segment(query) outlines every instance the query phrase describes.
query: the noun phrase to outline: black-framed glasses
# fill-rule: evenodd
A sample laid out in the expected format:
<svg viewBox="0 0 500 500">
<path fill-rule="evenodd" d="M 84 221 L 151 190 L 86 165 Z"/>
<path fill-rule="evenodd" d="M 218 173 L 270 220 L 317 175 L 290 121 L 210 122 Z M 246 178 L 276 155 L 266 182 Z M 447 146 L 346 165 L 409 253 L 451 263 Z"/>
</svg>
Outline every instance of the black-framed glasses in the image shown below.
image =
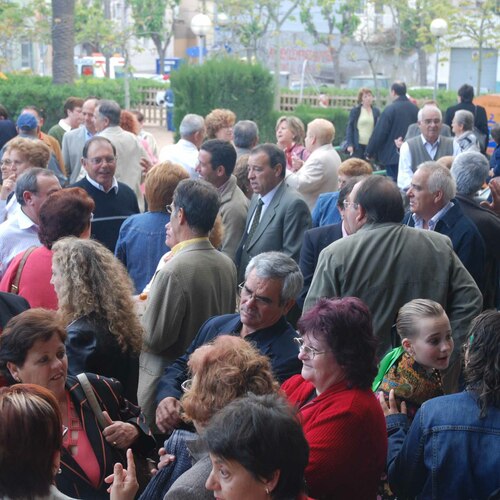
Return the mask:
<svg viewBox="0 0 500 500">
<path fill-rule="evenodd" d="M 294 340 L 297 345 L 298 345 L 299 349 L 299 351 L 304 353 L 311 359 L 313 359 L 318 355 L 324 354 L 331 351 L 327 350 L 321 351 L 319 351 L 312 347 L 305 345 L 303 338 L 299 337 L 295 337 Z"/>
<path fill-rule="evenodd" d="M 238 285 L 240 295 L 245 297 L 247 299 L 252 299 L 259 304 L 268 306 L 272 304 L 273 300 L 267 297 L 257 295 L 246 287 L 246 282 L 243 282 Z"/>
</svg>

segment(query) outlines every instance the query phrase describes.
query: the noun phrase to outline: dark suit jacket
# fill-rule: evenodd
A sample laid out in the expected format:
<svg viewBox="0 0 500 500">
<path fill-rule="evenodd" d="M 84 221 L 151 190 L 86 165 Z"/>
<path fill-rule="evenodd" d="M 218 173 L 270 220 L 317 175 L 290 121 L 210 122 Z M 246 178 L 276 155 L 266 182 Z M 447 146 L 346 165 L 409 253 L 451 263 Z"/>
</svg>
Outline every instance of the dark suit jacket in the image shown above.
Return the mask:
<svg viewBox="0 0 500 500">
<path fill-rule="evenodd" d="M 298 305 L 302 308 L 311 283 L 318 260 L 320 254 L 323 249 L 335 241 L 342 238 L 342 222 L 311 229 L 305 232 L 300 255 L 300 260 L 299 265 L 304 277 L 304 285 L 297 300 Z"/>
<path fill-rule="evenodd" d="M 99 487 L 95 489 L 82 469 L 68 451 L 63 446 L 61 456 L 61 467 L 62 473 L 56 475 L 56 485 L 59 490 L 70 497 L 92 500 L 110 499 L 106 491 L 108 485 L 104 483 L 104 478 L 113 472 L 114 463 L 120 462 L 126 466 L 126 462 L 124 452 L 112 447 L 105 439 L 94 414 L 88 402 L 83 389 L 76 377 L 68 375 L 66 384 L 66 388 L 80 420 L 86 432 L 100 468 Z M 149 431 L 139 407 L 135 406 L 123 398 L 121 385 L 118 381 L 92 374 L 87 374 L 101 408 L 109 413 L 110 417 L 113 421 L 119 420 L 133 424 L 139 429 L 139 437 L 131 448 L 135 451 L 145 455 L 155 447 L 155 441 Z"/>
<path fill-rule="evenodd" d="M 273 251 L 283 252 L 298 262 L 304 232 L 311 227 L 311 215 L 307 205 L 301 196 L 284 181 L 277 190 L 271 202 L 263 214 L 251 241 L 247 243 L 246 239 L 250 223 L 258 202 L 259 197 L 254 194 L 248 212 L 244 234 L 239 246 L 236 258 L 239 282 L 243 280 L 246 267 L 252 257 L 264 252 Z"/>
<path fill-rule="evenodd" d="M 450 107 L 446 110 L 444 122 L 451 127 L 451 124 L 454 117 L 456 111 L 461 110 L 466 110 L 471 112 L 475 117 L 474 124 L 482 133 L 486 135 L 486 145 L 488 142 L 489 132 L 488 125 L 488 121 L 485 108 L 481 106 L 477 106 L 470 102 L 462 102 Z"/>
<path fill-rule="evenodd" d="M 400 96 L 384 109 L 373 132 L 366 150 L 367 157 L 376 157 L 384 166 L 389 165 L 397 165 L 399 161 L 399 153 L 393 141 L 400 137 L 405 137 L 409 126 L 417 121 L 418 109 L 406 96 Z"/>
<path fill-rule="evenodd" d="M 22 297 L 15 294 L 4 292 L 0 292 L 0 333 L 5 327 L 8 321 L 13 317 L 30 308 L 29 303 Z"/>
</svg>

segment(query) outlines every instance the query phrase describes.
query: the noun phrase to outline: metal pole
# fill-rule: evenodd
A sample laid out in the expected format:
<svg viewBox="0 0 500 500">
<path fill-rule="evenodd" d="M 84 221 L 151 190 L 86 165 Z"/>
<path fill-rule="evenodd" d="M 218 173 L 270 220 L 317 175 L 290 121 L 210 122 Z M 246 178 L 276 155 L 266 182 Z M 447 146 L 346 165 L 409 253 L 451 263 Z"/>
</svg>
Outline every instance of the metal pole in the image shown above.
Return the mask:
<svg viewBox="0 0 500 500">
<path fill-rule="evenodd" d="M 203 36 L 200 35 L 198 38 L 199 44 L 199 65 L 202 65 L 203 63 Z"/>
<path fill-rule="evenodd" d="M 436 47 L 436 55 L 435 72 L 434 87 L 433 96 L 433 100 L 436 101 L 437 99 L 438 77 L 438 72 L 439 58 L 440 42 L 440 38 L 441 37 L 437 36 Z"/>
</svg>

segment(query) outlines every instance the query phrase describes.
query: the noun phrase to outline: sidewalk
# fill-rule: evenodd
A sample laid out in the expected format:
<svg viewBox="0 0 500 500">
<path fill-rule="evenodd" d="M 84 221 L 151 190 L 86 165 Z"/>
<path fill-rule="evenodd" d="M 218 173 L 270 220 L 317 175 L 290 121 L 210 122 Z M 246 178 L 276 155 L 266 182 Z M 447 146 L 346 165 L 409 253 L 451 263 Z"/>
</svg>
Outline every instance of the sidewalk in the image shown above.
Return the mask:
<svg viewBox="0 0 500 500">
<path fill-rule="evenodd" d="M 145 126 L 144 129 L 152 134 L 155 138 L 157 142 L 159 150 L 163 147 L 170 144 L 174 144 L 174 133 L 166 130 L 167 129 L 162 127 L 156 126 Z"/>
</svg>

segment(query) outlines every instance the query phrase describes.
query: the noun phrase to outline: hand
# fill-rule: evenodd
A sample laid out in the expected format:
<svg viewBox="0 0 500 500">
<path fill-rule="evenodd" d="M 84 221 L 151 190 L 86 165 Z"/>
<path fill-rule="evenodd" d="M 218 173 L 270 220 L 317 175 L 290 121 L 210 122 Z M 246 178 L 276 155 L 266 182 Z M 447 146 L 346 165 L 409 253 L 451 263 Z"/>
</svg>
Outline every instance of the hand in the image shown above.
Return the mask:
<svg viewBox="0 0 500 500">
<path fill-rule="evenodd" d="M 141 157 L 140 162 L 140 164 L 143 176 L 144 175 L 146 175 L 153 166 L 153 165 L 149 159 L 145 157 Z"/>
<path fill-rule="evenodd" d="M 162 446 L 158 451 L 159 457 L 159 461 L 156 469 L 152 469 L 151 473 L 154 475 L 155 474 L 160 470 L 171 463 L 175 460 L 175 456 L 167 453 L 166 449 Z"/>
<path fill-rule="evenodd" d="M 291 170 L 294 172 L 297 172 L 303 166 L 304 162 L 297 156 L 296 155 L 292 155 L 292 165 L 290 169 Z"/>
<path fill-rule="evenodd" d="M 404 140 L 402 137 L 400 137 L 396 139 L 395 138 L 394 143 L 397 149 L 400 149 L 402 144 L 403 144 Z"/>
<path fill-rule="evenodd" d="M 164 433 L 171 431 L 179 424 L 181 419 L 180 416 L 181 406 L 180 401 L 172 397 L 166 397 L 159 404 L 156 411 L 156 423 L 160 431 Z"/>
<path fill-rule="evenodd" d="M 398 410 L 397 404 L 393 388 L 389 393 L 389 407 L 387 404 L 383 391 L 379 391 L 378 395 L 378 399 L 383 411 L 385 417 L 389 416 L 388 415 L 401 413 L 407 415 L 407 410 L 406 403 L 403 401 L 401 404 L 401 411 Z"/>
<path fill-rule="evenodd" d="M 3 180 L 3 183 L 1 187 L 0 195 L 0 199 L 2 200 L 6 200 L 8 196 L 15 188 L 16 174 L 12 174 L 7 178 Z"/>
<path fill-rule="evenodd" d="M 103 413 L 110 425 L 103 430 L 103 434 L 107 442 L 113 446 L 121 449 L 125 449 L 132 445 L 132 444 L 139 436 L 139 431 L 137 427 L 129 423 L 118 421 L 112 421 L 108 413 L 105 410 Z"/>
<path fill-rule="evenodd" d="M 347 152 L 351 155 L 352 155 L 354 151 L 354 147 L 351 145 L 352 146 L 348 146 L 346 149 Z"/>
<path fill-rule="evenodd" d="M 112 485 L 110 486 L 107 491 L 110 495 L 110 500 L 133 500 L 139 488 L 139 485 L 137 480 L 134 460 L 132 450 L 128 448 L 126 453 L 127 459 L 127 470 L 123 469 L 123 465 L 117 462 L 114 466 L 114 470 L 113 474 L 105 478 L 105 482 Z"/>
<path fill-rule="evenodd" d="M 492 202 L 491 203 L 485 200 L 480 203 L 480 205 L 491 210 L 500 216 L 500 177 L 496 177 L 491 180 L 489 184 L 490 189 L 492 198 Z"/>
</svg>

